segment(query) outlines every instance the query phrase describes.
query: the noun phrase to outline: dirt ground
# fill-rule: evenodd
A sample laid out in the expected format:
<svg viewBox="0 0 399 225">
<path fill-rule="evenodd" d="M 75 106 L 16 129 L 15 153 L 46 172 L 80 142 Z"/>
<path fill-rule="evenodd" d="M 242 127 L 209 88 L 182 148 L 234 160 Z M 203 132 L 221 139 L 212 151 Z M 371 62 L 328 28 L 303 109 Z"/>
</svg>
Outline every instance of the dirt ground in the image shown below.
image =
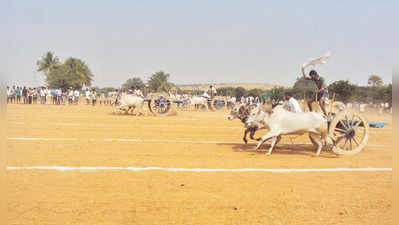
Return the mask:
<svg viewBox="0 0 399 225">
<path fill-rule="evenodd" d="M 118 171 L 97 170 L 89 171 L 25 170 L 8 170 L 8 212 L 9 224 L 71 225 L 156 224 L 371 224 L 392 224 L 392 171 L 366 172 L 312 172 L 290 173 L 250 172 L 211 172 L 129 171 L 124 170 Z M 269 145 L 265 144 L 259 152 L 253 152 L 254 143 L 246 145 L 241 142 L 243 128 L 239 120 L 227 121 L 228 111 L 208 112 L 178 112 L 177 116 L 163 117 L 147 116 L 113 115 L 111 106 L 99 106 L 7 105 L 7 163 L 9 167 L 43 166 L 140 167 L 236 169 L 243 168 L 296 168 L 392 168 L 392 116 L 388 114 L 367 113 L 366 117 L 371 121 L 382 121 L 390 123 L 382 129 L 371 128 L 369 144 L 362 152 L 353 156 L 336 156 L 330 152 L 322 152 L 320 157 L 314 157 L 315 152 L 307 137 L 284 137 L 271 156 L 266 156 L 265 152 Z M 260 130 L 256 136 L 267 133 Z"/>
</svg>

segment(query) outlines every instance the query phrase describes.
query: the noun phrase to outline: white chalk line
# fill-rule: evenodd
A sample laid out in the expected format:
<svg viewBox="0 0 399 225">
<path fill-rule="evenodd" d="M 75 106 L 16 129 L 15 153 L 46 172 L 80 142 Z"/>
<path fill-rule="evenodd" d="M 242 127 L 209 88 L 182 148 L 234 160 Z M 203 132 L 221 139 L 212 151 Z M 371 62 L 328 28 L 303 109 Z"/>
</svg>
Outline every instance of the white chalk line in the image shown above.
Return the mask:
<svg viewBox="0 0 399 225">
<path fill-rule="evenodd" d="M 128 124 L 130 125 L 124 124 L 96 124 L 68 123 L 51 123 L 53 124 L 49 124 L 49 126 L 55 126 L 76 127 L 83 127 L 90 128 L 88 127 L 105 128 L 159 128 L 166 128 L 170 129 L 171 127 L 175 128 L 200 129 L 244 129 L 243 126 L 194 126 L 164 125 L 148 125 Z M 380 130 L 372 130 L 368 132 L 371 134 L 377 134 L 388 133 L 392 134 L 392 130 L 390 130 L 386 128 L 374 128 Z M 17 125 L 26 125 L 26 123 L 22 122 L 10 122 L 10 124 Z M 187 119 L 190 120 L 192 119 Z"/>
<path fill-rule="evenodd" d="M 243 129 L 243 127 L 241 126 L 194 126 L 190 126 L 162 125 L 143 125 L 133 124 L 129 125 L 123 124 L 91 124 L 71 123 L 52 123 L 54 124 L 49 124 L 49 126 L 57 126 L 78 127 L 95 127 L 108 128 L 106 127 L 113 128 L 117 127 L 128 128 L 166 128 L 170 129 L 171 127 L 176 128 L 180 128 L 211 129 Z M 23 122 L 13 122 L 10 124 L 19 125 L 25 125 L 25 123 Z"/>
<path fill-rule="evenodd" d="M 86 139 L 70 138 L 46 138 L 24 137 L 9 137 L 8 140 L 16 142 L 24 142 L 26 141 L 30 142 L 34 141 L 43 142 L 47 141 L 48 142 L 55 142 L 60 141 L 58 142 L 79 141 L 89 141 L 93 142 L 97 141 L 112 142 L 122 142 L 143 143 L 175 143 L 198 144 L 244 144 L 243 142 L 225 141 L 213 141 L 191 140 L 167 139 L 147 139 L 125 138 L 112 138 L 100 139 L 90 138 Z M 311 143 L 297 142 L 292 143 L 284 143 L 278 144 L 279 146 L 296 145 L 303 145 Z M 375 147 L 388 148 L 393 146 L 373 144 L 367 144 L 368 147 Z M 248 143 L 248 145 L 254 145 L 258 143 Z"/>
<path fill-rule="evenodd" d="M 107 167 L 103 166 L 99 167 L 93 167 L 83 166 L 79 167 L 59 166 L 37 166 L 15 167 L 9 166 L 6 170 L 44 170 L 67 171 L 126 171 L 131 171 L 135 172 L 144 171 L 157 171 L 180 172 L 258 172 L 281 173 L 287 173 L 310 172 L 375 172 L 392 171 L 392 168 L 329 168 L 307 169 L 273 169 L 253 168 L 231 169 L 225 169 L 203 168 L 173 168 L 151 167 Z"/>
</svg>

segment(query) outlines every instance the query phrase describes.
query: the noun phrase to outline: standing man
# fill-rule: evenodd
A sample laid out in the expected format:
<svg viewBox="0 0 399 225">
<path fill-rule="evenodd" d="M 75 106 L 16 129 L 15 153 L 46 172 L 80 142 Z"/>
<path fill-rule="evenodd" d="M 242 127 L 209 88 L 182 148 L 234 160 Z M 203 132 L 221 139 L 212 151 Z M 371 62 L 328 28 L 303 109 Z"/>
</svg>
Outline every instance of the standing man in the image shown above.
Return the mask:
<svg viewBox="0 0 399 225">
<path fill-rule="evenodd" d="M 86 102 L 88 106 L 90 103 L 91 93 L 89 89 L 87 87 L 86 89 L 85 95 L 86 97 Z"/>
<path fill-rule="evenodd" d="M 73 104 L 74 96 L 74 92 L 72 87 L 70 87 L 68 93 L 68 105 L 72 105 Z"/>
<path fill-rule="evenodd" d="M 16 89 L 14 85 L 10 90 L 11 94 L 11 103 L 16 103 Z"/>
<path fill-rule="evenodd" d="M 33 89 L 32 88 L 28 88 L 28 104 L 32 104 L 33 100 Z"/>
<path fill-rule="evenodd" d="M 20 87 L 17 87 L 16 93 L 17 97 L 17 103 L 20 104 L 21 103 L 21 99 L 22 91 Z"/>
<path fill-rule="evenodd" d="M 74 94 L 74 101 L 75 105 L 78 105 L 79 103 L 79 99 L 80 93 L 78 89 L 75 89 Z"/>
<path fill-rule="evenodd" d="M 24 104 L 28 104 L 28 91 L 26 87 L 24 85 L 22 92 L 24 103 Z"/>
<path fill-rule="evenodd" d="M 290 92 L 286 92 L 284 95 L 285 100 L 286 100 L 283 105 L 284 108 L 288 111 L 296 113 L 301 112 L 303 112 L 302 111 L 298 102 L 293 96 L 292 98 L 292 93 Z"/>
<path fill-rule="evenodd" d="M 211 99 L 215 98 L 213 97 L 216 96 L 217 92 L 216 88 L 212 85 L 210 85 L 208 89 L 206 89 L 205 93 L 209 95 Z"/>
<path fill-rule="evenodd" d="M 97 93 L 95 89 L 93 89 L 91 93 L 92 99 L 92 105 L 95 106 L 96 105 L 97 97 Z"/>
<path fill-rule="evenodd" d="M 317 88 L 314 93 L 313 98 L 309 99 L 307 103 L 310 111 L 312 111 L 312 105 L 311 107 L 312 102 L 317 101 L 319 104 L 325 116 L 326 115 L 327 115 L 325 108 L 325 98 L 328 98 L 328 90 L 325 81 L 325 79 L 318 74 L 315 70 L 311 70 L 308 77 L 305 73 L 304 68 L 302 68 L 302 73 L 305 79 L 307 80 L 311 80 L 316 84 Z"/>
<path fill-rule="evenodd" d="M 9 86 L 7 86 L 7 104 L 11 103 L 11 91 Z"/>
<path fill-rule="evenodd" d="M 40 90 L 40 102 L 41 104 L 45 104 L 46 102 L 46 92 L 43 86 Z"/>
</svg>

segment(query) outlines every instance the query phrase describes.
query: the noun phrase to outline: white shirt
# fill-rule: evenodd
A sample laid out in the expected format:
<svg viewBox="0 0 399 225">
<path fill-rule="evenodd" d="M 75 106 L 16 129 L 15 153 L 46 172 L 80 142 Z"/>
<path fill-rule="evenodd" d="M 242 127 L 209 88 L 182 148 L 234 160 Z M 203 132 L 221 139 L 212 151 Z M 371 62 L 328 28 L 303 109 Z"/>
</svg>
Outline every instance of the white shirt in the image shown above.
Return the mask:
<svg viewBox="0 0 399 225">
<path fill-rule="evenodd" d="M 291 97 L 288 101 L 285 101 L 283 105 L 285 107 L 283 108 L 288 108 L 289 110 L 289 111 L 297 113 L 298 112 L 302 112 L 302 111 L 298 102 L 295 98 Z"/>
<path fill-rule="evenodd" d="M 80 95 L 80 92 L 77 90 L 74 91 L 74 96 L 77 97 L 81 96 Z"/>
<path fill-rule="evenodd" d="M 136 89 L 135 91 L 134 89 L 134 94 L 138 96 L 143 96 L 143 95 L 140 89 Z"/>
</svg>

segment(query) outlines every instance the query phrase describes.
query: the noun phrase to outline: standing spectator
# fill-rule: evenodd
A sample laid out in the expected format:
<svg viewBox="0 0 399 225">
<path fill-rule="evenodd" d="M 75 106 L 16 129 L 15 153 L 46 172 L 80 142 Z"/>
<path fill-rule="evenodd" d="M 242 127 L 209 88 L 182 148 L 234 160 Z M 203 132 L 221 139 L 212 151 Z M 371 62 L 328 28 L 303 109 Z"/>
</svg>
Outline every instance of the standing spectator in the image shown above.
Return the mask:
<svg viewBox="0 0 399 225">
<path fill-rule="evenodd" d="M 32 88 L 28 88 L 28 104 L 32 104 L 33 100 L 33 89 Z"/>
<path fill-rule="evenodd" d="M 85 94 L 87 106 L 88 105 L 90 104 L 91 93 L 87 87 Z"/>
<path fill-rule="evenodd" d="M 66 104 L 67 94 L 69 94 L 65 91 L 63 91 L 62 94 L 62 104 L 66 105 L 64 104 Z"/>
<path fill-rule="evenodd" d="M 32 91 L 33 99 L 33 103 L 36 104 L 37 104 L 37 100 L 38 96 L 37 89 L 35 88 L 34 87 Z"/>
<path fill-rule="evenodd" d="M 68 104 L 71 105 L 73 104 L 74 94 L 74 92 L 71 86 L 68 93 Z"/>
<path fill-rule="evenodd" d="M 23 98 L 24 104 L 28 104 L 28 91 L 26 87 L 24 86 L 23 90 L 22 91 Z"/>
<path fill-rule="evenodd" d="M 76 89 L 74 92 L 74 99 L 76 106 L 79 102 L 79 98 L 80 94 L 79 90 Z"/>
<path fill-rule="evenodd" d="M 9 104 L 11 100 L 11 91 L 9 86 L 7 86 L 7 104 Z"/>
<path fill-rule="evenodd" d="M 56 92 L 56 101 L 57 105 L 60 105 L 62 100 L 62 93 L 61 89 L 57 89 Z"/>
<path fill-rule="evenodd" d="M 103 92 L 101 92 L 100 97 L 100 105 L 104 104 L 105 106 L 105 93 Z"/>
<path fill-rule="evenodd" d="M 22 91 L 20 87 L 17 87 L 16 93 L 17 97 L 17 102 L 18 104 L 21 103 L 21 99 Z"/>
<path fill-rule="evenodd" d="M 43 86 L 40 90 L 40 102 L 41 104 L 45 104 L 46 102 L 46 92 Z"/>
<path fill-rule="evenodd" d="M 97 94 L 95 89 L 93 89 L 92 92 L 92 105 L 95 106 L 96 104 L 96 99 L 97 101 L 96 97 L 97 99 Z"/>
<path fill-rule="evenodd" d="M 10 90 L 11 98 L 11 103 L 15 103 L 16 101 L 16 89 L 14 85 Z"/>
<path fill-rule="evenodd" d="M 245 103 L 245 99 L 243 95 L 241 98 L 241 103 L 244 104 Z"/>
</svg>

